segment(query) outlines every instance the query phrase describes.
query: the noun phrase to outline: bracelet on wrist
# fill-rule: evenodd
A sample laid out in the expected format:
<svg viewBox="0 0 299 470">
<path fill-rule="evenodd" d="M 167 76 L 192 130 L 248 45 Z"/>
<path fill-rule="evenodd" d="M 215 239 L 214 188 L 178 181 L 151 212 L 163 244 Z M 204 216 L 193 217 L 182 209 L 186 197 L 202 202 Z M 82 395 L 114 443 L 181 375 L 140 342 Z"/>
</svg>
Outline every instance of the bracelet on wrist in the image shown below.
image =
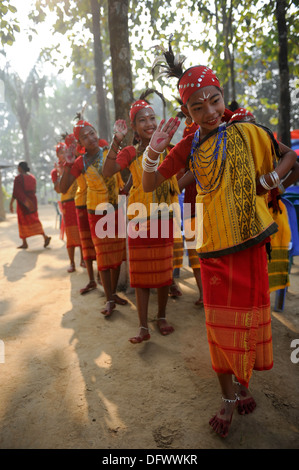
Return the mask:
<svg viewBox="0 0 299 470">
<path fill-rule="evenodd" d="M 116 138 L 115 134 L 114 134 L 112 142 L 115 142 L 117 145 L 119 147 L 121 143 L 121 140 L 119 143 L 118 140 Z"/>
<path fill-rule="evenodd" d="M 285 188 L 283 184 L 281 183 L 279 183 L 278 188 L 280 192 L 280 194 L 283 194 L 285 192 Z"/>
<path fill-rule="evenodd" d="M 150 159 L 150 158 L 148 155 L 148 151 L 149 147 L 147 147 L 144 152 L 143 154 L 142 163 L 143 170 L 150 173 L 156 171 L 159 165 L 159 158 L 155 160 Z"/>
<path fill-rule="evenodd" d="M 154 152 L 158 154 L 162 153 L 161 152 L 154 149 L 154 147 L 153 149 L 149 143 L 148 148 L 150 149 Z"/>
</svg>

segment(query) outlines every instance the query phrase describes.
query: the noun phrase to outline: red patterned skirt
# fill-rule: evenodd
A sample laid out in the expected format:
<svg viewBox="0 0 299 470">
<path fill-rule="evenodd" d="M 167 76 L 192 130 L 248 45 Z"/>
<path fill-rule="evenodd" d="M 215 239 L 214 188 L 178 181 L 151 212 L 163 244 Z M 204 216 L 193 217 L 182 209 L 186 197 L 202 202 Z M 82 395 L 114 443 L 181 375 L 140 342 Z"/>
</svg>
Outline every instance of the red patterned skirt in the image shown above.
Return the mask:
<svg viewBox="0 0 299 470">
<path fill-rule="evenodd" d="M 130 281 L 131 287 L 148 288 L 157 288 L 172 284 L 173 262 L 173 219 L 168 220 L 159 221 L 157 236 L 151 238 L 150 229 L 150 223 L 148 220 L 144 233 L 145 237 L 141 237 L 133 238 L 131 229 L 129 228 L 128 240 L 129 256 L 129 263 Z M 168 225 L 168 230 L 169 236 L 162 236 L 162 225 Z M 167 229 L 165 234 L 167 234 Z"/>
<path fill-rule="evenodd" d="M 67 248 L 72 247 L 81 246 L 81 242 L 79 232 L 77 218 L 76 209 L 74 200 L 70 200 L 66 201 L 62 201 L 62 210 L 64 223 L 64 227 L 67 241 Z"/>
<path fill-rule="evenodd" d="M 92 239 L 91 234 L 89 223 L 88 214 L 86 206 L 76 207 L 77 219 L 82 249 L 83 257 L 84 260 L 96 260 L 96 254 L 94 246 Z"/>
<path fill-rule="evenodd" d="M 122 262 L 126 260 L 126 237 L 118 237 L 118 212 L 116 209 L 111 216 L 111 233 L 108 229 L 109 222 L 107 222 L 108 219 L 106 215 L 99 215 L 88 212 L 88 217 L 92 240 L 95 248 L 98 271 L 110 269 L 114 269 L 121 265 Z"/>
<path fill-rule="evenodd" d="M 268 370 L 272 368 L 273 364 L 270 299 L 266 249 L 263 243 L 245 250 L 216 258 L 201 259 L 201 271 L 207 332 L 211 358 L 213 368 L 217 373 L 234 374 L 239 382 L 248 387 L 253 370 Z"/>
<path fill-rule="evenodd" d="M 42 225 L 39 219 L 38 212 L 30 213 L 26 213 L 26 211 L 22 210 L 22 206 L 17 202 L 17 213 L 18 221 L 19 235 L 21 239 L 24 239 L 33 236 L 43 234 L 44 232 Z"/>
</svg>

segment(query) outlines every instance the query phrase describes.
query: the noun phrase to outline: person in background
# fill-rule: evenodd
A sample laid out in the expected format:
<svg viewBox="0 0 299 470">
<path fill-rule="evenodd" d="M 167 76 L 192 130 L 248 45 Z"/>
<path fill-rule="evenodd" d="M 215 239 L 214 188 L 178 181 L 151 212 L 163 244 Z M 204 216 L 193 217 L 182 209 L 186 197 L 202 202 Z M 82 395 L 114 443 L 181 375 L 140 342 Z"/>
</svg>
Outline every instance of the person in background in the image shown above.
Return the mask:
<svg viewBox="0 0 299 470">
<path fill-rule="evenodd" d="M 47 236 L 40 221 L 38 213 L 38 205 L 36 195 L 36 178 L 30 173 L 30 169 L 26 161 L 21 161 L 18 166 L 18 175 L 15 177 L 12 197 L 10 203 L 10 212 L 13 213 L 13 206 L 15 199 L 17 202 L 17 212 L 19 233 L 22 243 L 18 248 L 21 249 L 27 249 L 28 247 L 27 238 L 37 235 L 42 235 L 44 239 L 44 247 L 48 246 L 51 240 L 51 237 Z"/>
</svg>

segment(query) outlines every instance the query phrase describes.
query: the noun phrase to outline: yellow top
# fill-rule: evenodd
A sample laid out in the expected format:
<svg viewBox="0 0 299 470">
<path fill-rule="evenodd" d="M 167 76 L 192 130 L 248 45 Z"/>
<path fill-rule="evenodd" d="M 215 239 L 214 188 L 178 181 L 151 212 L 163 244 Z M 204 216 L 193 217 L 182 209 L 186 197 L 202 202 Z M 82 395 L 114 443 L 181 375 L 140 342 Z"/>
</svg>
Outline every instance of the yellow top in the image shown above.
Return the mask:
<svg viewBox="0 0 299 470">
<path fill-rule="evenodd" d="M 78 187 L 76 179 L 69 188 L 67 192 L 61 194 L 61 202 L 65 202 L 70 200 L 74 200 L 76 194 L 77 188 Z"/>
<path fill-rule="evenodd" d="M 128 219 L 132 219 L 134 216 L 134 212 L 131 206 L 131 212 L 130 209 L 130 205 L 136 203 L 141 203 L 144 210 L 137 216 L 147 218 L 150 216 L 151 204 L 155 203 L 158 204 L 166 203 L 168 207 L 171 203 L 178 203 L 178 198 L 179 190 L 176 177 L 174 176 L 169 179 L 164 181 L 161 185 L 152 192 L 144 192 L 142 185 L 142 173 L 143 175 L 142 161 L 143 153 L 141 155 L 133 159 L 129 167 L 132 176 L 133 182 L 129 195 L 128 202 Z M 159 157 L 160 163 L 165 159 L 162 152 Z M 166 154 L 169 152 L 166 149 Z"/>
<path fill-rule="evenodd" d="M 84 175 L 87 185 L 87 209 L 94 212 L 98 204 L 105 203 L 109 203 L 116 207 L 118 202 L 119 189 L 124 185 L 120 174 L 113 175 L 112 177 L 106 178 L 102 176 L 102 168 L 103 162 L 107 155 L 108 149 L 102 149 L 95 161 L 84 169 Z M 84 162 L 84 155 L 83 160 Z"/>
<path fill-rule="evenodd" d="M 206 195 L 197 183 L 196 203 L 203 203 L 202 232 L 202 240 L 199 236 L 196 248 L 201 257 L 215 257 L 243 249 L 259 242 L 277 231 L 277 227 L 269 211 L 266 195 L 256 195 L 256 179 L 261 175 L 274 170 L 275 152 L 273 143 L 265 130 L 249 123 L 239 123 L 227 127 L 227 136 L 226 159 L 219 186 Z M 200 157 L 202 162 L 204 157 L 212 152 L 218 140 L 212 135 L 194 151 L 194 158 L 195 168 Z M 222 144 L 219 150 L 219 156 L 214 174 L 218 171 L 221 163 L 222 149 Z M 201 185 L 205 185 L 206 181 L 204 177 L 200 179 Z"/>
<path fill-rule="evenodd" d="M 83 174 L 81 174 L 76 178 L 78 186 L 77 191 L 75 197 L 75 203 L 76 207 L 82 207 L 86 206 L 87 196 L 87 184 L 85 178 Z"/>
</svg>

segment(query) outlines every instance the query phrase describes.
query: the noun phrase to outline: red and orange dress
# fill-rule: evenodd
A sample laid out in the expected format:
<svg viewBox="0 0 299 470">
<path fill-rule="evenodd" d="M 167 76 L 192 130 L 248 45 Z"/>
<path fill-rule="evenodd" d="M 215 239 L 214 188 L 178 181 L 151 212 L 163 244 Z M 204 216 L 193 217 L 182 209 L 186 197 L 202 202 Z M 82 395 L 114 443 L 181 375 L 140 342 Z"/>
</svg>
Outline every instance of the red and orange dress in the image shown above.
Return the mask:
<svg viewBox="0 0 299 470">
<path fill-rule="evenodd" d="M 193 158 L 190 162 L 190 168 L 195 175 L 197 191 L 196 204 L 202 204 L 203 217 L 196 221 L 200 229 L 196 247 L 200 260 L 207 333 L 213 369 L 218 373 L 234 374 L 239 382 L 247 387 L 253 370 L 266 370 L 272 368 L 273 362 L 271 322 L 271 314 L 267 265 L 266 243 L 277 230 L 277 226 L 270 214 L 266 196 L 256 194 L 256 179 L 274 169 L 275 151 L 273 144 L 267 132 L 254 124 L 248 123 L 236 123 L 214 133 L 194 146 L 196 134 L 187 136 L 172 149 L 158 170 L 167 179 L 186 166 L 187 159 L 193 149 Z M 212 175 L 215 179 L 211 189 L 207 190 Z M 225 132 L 225 140 L 218 138 L 218 132 Z M 219 158 L 215 159 L 217 151 Z"/>
<path fill-rule="evenodd" d="M 43 235 L 44 231 L 41 223 L 39 219 L 36 192 L 36 178 L 30 172 L 25 174 L 20 174 L 14 179 L 13 196 L 17 201 L 17 212 L 19 233 L 20 239 L 25 239 L 32 236 L 39 235 Z"/>
<path fill-rule="evenodd" d="M 102 177 L 102 170 L 103 160 L 107 153 L 107 149 L 100 148 L 98 154 L 91 160 L 87 158 L 87 154 L 79 156 L 75 161 L 70 171 L 72 175 L 76 178 L 83 174 L 87 187 L 87 197 L 86 202 L 91 235 L 96 254 L 97 266 L 99 271 L 117 268 L 126 258 L 126 236 L 118 236 L 119 232 L 118 221 L 118 199 L 119 191 L 123 184 L 120 175 L 115 175 L 109 178 Z M 110 215 L 105 212 L 108 211 Z"/>
<path fill-rule="evenodd" d="M 128 227 L 129 266 L 130 280 L 131 287 L 144 288 L 157 288 L 172 284 L 173 262 L 173 244 L 174 240 L 173 227 L 173 212 L 170 212 L 170 217 L 163 218 L 153 214 L 151 204 L 159 204 L 166 203 L 168 206 L 176 201 L 178 206 L 178 194 L 179 190 L 175 176 L 151 193 L 144 193 L 142 186 L 142 158 L 143 154 L 137 155 L 137 146 L 127 146 L 118 153 L 116 161 L 120 166 L 122 170 L 128 167 L 132 175 L 133 182 L 129 193 L 127 214 L 129 222 Z M 134 219 L 136 214 L 135 209 L 137 210 L 138 220 L 135 225 Z M 159 161 L 163 162 L 163 156 L 161 153 Z M 151 232 L 151 228 L 155 228 L 155 223 L 157 229 Z M 136 236 L 138 232 L 140 236 Z"/>
<path fill-rule="evenodd" d="M 61 203 L 64 226 L 67 242 L 67 248 L 81 246 L 81 242 L 79 232 L 77 218 L 75 203 L 75 197 L 77 190 L 77 183 L 75 180 L 66 193 L 61 194 Z M 51 177 L 54 184 L 58 181 L 58 174 L 57 169 L 53 169 L 51 173 Z"/>
<path fill-rule="evenodd" d="M 84 174 L 80 174 L 76 180 L 78 185 L 75 197 L 75 205 L 76 209 L 79 232 L 81 243 L 83 258 L 85 260 L 96 260 L 96 255 L 94 245 L 92 239 L 89 223 L 87 208 L 87 186 L 86 181 L 83 175 Z"/>
</svg>

